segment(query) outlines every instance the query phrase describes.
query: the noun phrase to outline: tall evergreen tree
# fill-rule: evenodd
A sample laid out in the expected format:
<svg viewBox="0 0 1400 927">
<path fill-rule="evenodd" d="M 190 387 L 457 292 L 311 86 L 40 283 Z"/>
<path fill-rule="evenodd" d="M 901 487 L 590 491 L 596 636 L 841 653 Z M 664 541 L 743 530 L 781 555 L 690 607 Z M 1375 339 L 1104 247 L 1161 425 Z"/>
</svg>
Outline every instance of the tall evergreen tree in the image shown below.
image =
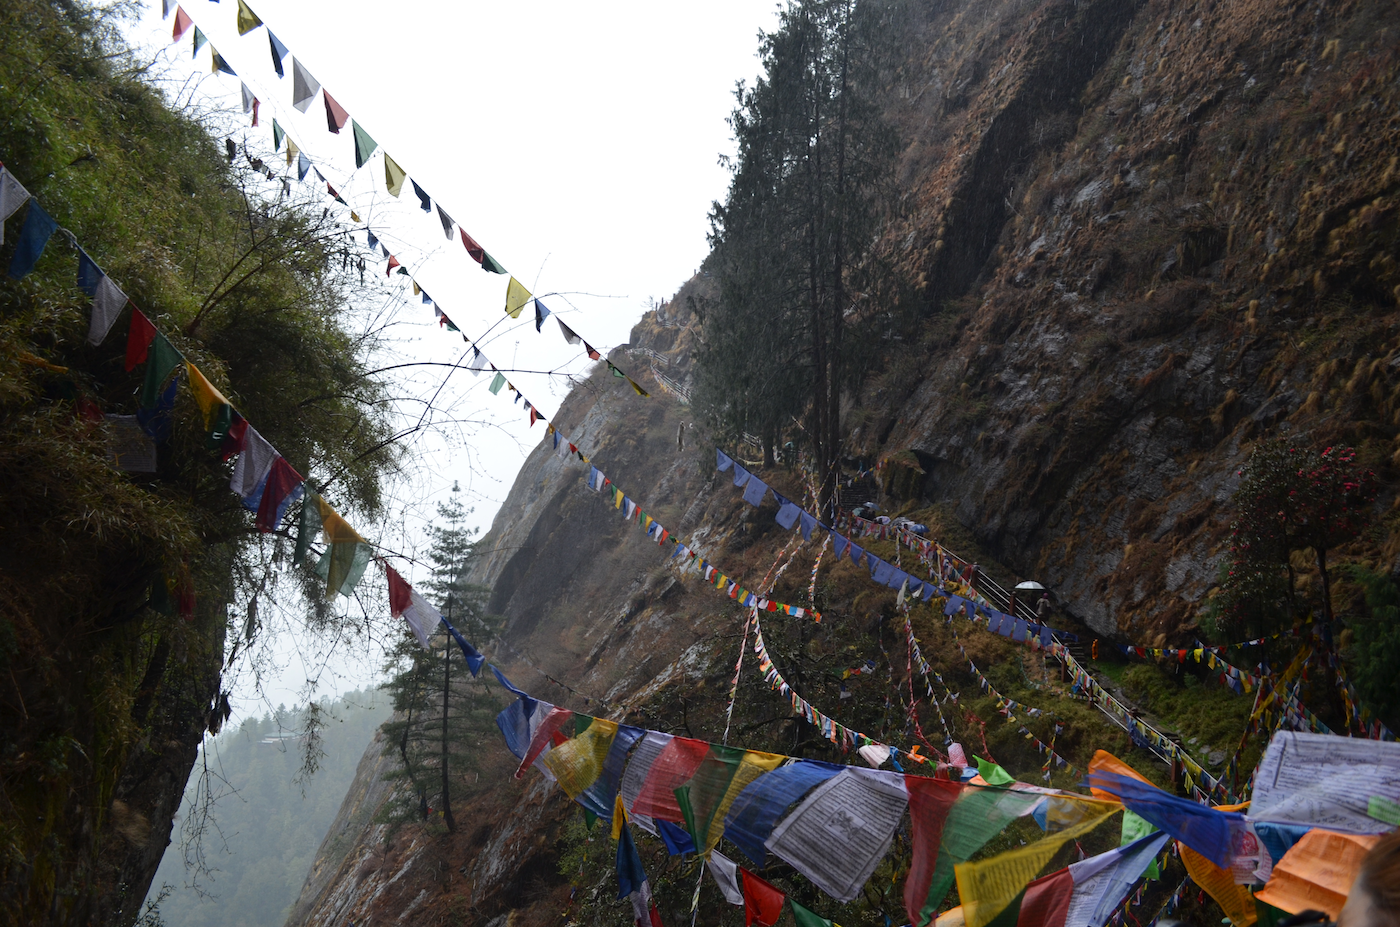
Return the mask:
<svg viewBox="0 0 1400 927">
<path fill-rule="evenodd" d="M 894 136 L 872 101 L 877 68 L 876 17 L 852 0 L 793 0 L 781 15 L 780 29 L 761 38 L 764 74 L 751 89 L 740 85 L 731 124 L 737 147 L 727 199 L 712 210 L 710 271 L 719 279 L 718 301 L 702 308 L 706 341 L 699 357 L 698 400 L 721 431 L 757 433 L 770 463 L 772 446 L 794 422 L 802 426 L 820 478 L 822 509 L 830 503 L 841 447 L 841 394 L 852 382 L 850 324 L 857 319 L 870 326 L 880 313 L 860 301 L 895 150 Z"/>
<path fill-rule="evenodd" d="M 463 671 L 462 656 L 442 627 L 430 639 L 432 650 L 426 653 L 407 630 L 390 652 L 391 679 L 387 687 L 393 698 L 395 718 L 385 725 L 386 751 L 397 755 L 413 788 L 404 794 L 393 815 L 399 820 L 427 816 L 429 808 L 440 813 L 449 833 L 456 830 L 451 803 L 455 783 L 465 783 L 465 776 L 478 770 L 481 732 L 488 727 L 494 704 L 483 683 Z M 444 617 L 467 636 L 486 640 L 495 630 L 485 612 L 486 588 L 467 583 L 464 576 L 473 553 L 475 529 L 466 528 L 467 511 L 458 499 L 459 487 L 454 484 L 451 501 L 437 506 L 437 523 L 429 528 L 431 576 L 422 585 L 427 597 L 440 609 Z"/>
</svg>

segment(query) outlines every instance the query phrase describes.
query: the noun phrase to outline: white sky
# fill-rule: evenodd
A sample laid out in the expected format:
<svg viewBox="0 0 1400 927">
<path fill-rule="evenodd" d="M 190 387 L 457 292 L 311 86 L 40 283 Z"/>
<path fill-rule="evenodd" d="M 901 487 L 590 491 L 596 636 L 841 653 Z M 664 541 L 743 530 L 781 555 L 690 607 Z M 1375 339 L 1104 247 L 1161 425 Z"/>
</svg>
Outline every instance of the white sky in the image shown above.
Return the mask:
<svg viewBox="0 0 1400 927">
<path fill-rule="evenodd" d="M 195 101 L 238 107 L 240 79 L 262 100 L 260 128 L 243 127 L 250 148 L 270 161 L 274 117 L 473 341 L 494 325 L 484 350 L 497 367 L 582 373 L 589 365 L 549 319 L 537 335 L 529 307 L 518 322 L 501 324 L 508 277 L 485 273 L 467 257 L 455 230 L 447 242 L 436 214 L 421 213 L 409 183 L 397 201 L 385 191 L 382 155 L 385 151 L 519 280 L 602 353 L 622 342 L 652 299 L 666 299 L 695 271 L 706 253 L 707 211 L 728 184 L 717 157 L 733 149 L 727 124 L 735 81 L 757 75 L 757 33 L 777 24 L 774 0 L 716 0 L 689 8 L 655 3 L 387 3 L 362 0 L 249 1 L 266 26 L 238 37 L 236 0 L 189 0 L 185 9 L 239 76 L 210 75 L 210 47 L 191 60 L 192 31 L 169 46 L 174 13 L 164 21 L 154 0 L 130 40 L 162 53 L 171 80 L 190 78 Z M 438 405 L 485 424 L 425 436 L 411 445 L 419 469 L 412 485 L 399 487 L 385 545 L 421 549 L 422 526 L 455 480 L 461 482 L 476 525 L 488 527 L 530 448 L 544 436 L 542 424 L 531 431 L 522 406 L 486 392 L 490 377 L 457 371 L 442 391 Z M 291 106 L 294 56 L 381 146 L 367 165 L 356 172 L 351 127 L 330 135 L 319 95 L 303 116 Z M 396 353 L 404 360 L 455 361 L 465 348 L 461 338 L 436 327 L 430 307 L 411 302 L 398 317 Z M 566 376 L 507 374 L 550 417 L 569 389 Z M 408 368 L 396 384 L 402 393 L 426 399 L 438 389 L 447 368 Z M 299 661 L 290 660 L 271 700 L 293 702 L 304 676 Z M 346 663 L 340 689 L 363 685 L 370 667 L 362 657 Z M 272 68 L 268 29 L 290 50 L 282 80 Z M 422 406 L 409 403 L 402 410 L 416 417 Z M 385 272 L 382 258 L 367 273 Z"/>
</svg>

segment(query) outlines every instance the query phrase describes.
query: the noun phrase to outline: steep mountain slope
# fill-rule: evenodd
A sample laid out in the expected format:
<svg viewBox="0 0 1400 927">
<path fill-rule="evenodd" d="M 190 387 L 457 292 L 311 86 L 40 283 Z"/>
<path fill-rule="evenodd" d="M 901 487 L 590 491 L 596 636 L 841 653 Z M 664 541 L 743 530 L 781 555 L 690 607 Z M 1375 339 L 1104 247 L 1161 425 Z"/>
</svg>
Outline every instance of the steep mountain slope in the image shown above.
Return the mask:
<svg viewBox="0 0 1400 927">
<path fill-rule="evenodd" d="M 1354 444 L 1387 481 L 1393 474 L 1400 378 L 1396 326 L 1397 62 L 1394 3 L 1048 2 L 890 4 L 908 57 L 887 93 L 889 114 L 903 132 L 902 209 L 877 246 L 911 280 L 921 321 L 916 338 L 891 336 L 847 410 L 851 458 L 907 461 L 915 479 L 882 477 L 885 505 L 905 510 L 1002 579 L 1034 576 L 1056 591 L 1068 622 L 1081 621 L 1096 635 L 1147 644 L 1189 639 L 1218 571 L 1236 472 L 1252 439 L 1287 433 Z M 587 469 L 555 457 L 548 437 L 527 461 L 472 570 L 506 627 L 491 655 L 531 692 L 578 710 L 716 741 L 723 730 L 742 618 L 713 588 L 666 567 L 666 555 L 585 486 Z M 823 624 L 765 618 L 764 637 L 797 690 L 853 727 L 916 742 L 891 694 L 906 687 L 902 631 L 888 627 L 893 598 L 846 565 L 834 566 L 772 524 L 772 508 L 750 509 L 721 476 L 688 408 L 655 375 L 684 387 L 701 330 L 690 307 L 714 295 L 702 274 L 634 329 L 628 362 L 654 359 L 645 402 L 600 371 L 571 395 L 556 418 L 562 430 L 642 508 L 752 588 L 771 575 L 778 599 L 807 605 L 810 578 Z M 363 826 L 349 851 L 326 846 L 318 867 L 339 867 L 340 878 L 309 883 L 291 924 L 392 923 L 407 907 L 468 923 L 553 924 L 565 908 L 578 923 L 608 922 L 606 849 L 589 844 L 567 801 L 533 774 L 516 784 L 503 749 L 496 781 L 470 801 L 479 826 L 452 837 Z M 1034 659 L 980 632 L 967 633 L 967 652 L 999 689 L 1070 720 L 1057 749 L 1079 764 L 1097 747 L 1130 752 L 1127 737 L 1067 695 Z M 1043 762 L 984 697 L 937 617 L 922 609 L 914 619 L 927 655 L 965 696 L 949 727 L 1023 776 Z M 1137 666 L 1122 675 L 1127 694 L 1146 699 L 1170 686 L 1176 729 L 1212 757 L 1233 752 L 1250 706 L 1193 676 Z M 740 686 L 732 730 L 745 746 L 841 760 L 749 672 Z M 658 852 L 647 859 L 666 921 L 687 917 L 694 876 Z M 824 910 L 848 925 L 901 916 L 894 869 L 851 908 Z M 1390 570 L 1400 551 L 1390 514 L 1349 552 Z M 870 658 L 889 669 L 851 682 L 852 700 L 842 701 L 840 670 Z M 804 496 L 800 472 L 763 472 L 785 496 Z M 706 923 L 737 923 L 734 913 L 704 900 Z M 923 726 L 932 738 L 939 721 L 923 708 Z"/>
</svg>

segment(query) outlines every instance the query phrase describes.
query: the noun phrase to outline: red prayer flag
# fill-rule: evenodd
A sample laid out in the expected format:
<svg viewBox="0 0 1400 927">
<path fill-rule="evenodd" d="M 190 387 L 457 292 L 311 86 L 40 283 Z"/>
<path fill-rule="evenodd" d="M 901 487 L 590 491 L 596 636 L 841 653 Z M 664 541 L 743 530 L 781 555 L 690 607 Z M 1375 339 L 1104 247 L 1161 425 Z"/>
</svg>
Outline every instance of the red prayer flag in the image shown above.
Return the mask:
<svg viewBox="0 0 1400 927">
<path fill-rule="evenodd" d="M 548 745 L 556 741 L 555 735 L 559 735 L 559 742 L 565 739 L 559 730 L 567 722 L 571 722 L 574 714 L 571 710 L 555 707 L 543 720 L 533 736 L 526 754 L 514 775 L 517 780 L 523 778 L 526 769 L 531 766 Z"/>
<path fill-rule="evenodd" d="M 156 330 L 140 310 L 133 308 L 129 330 L 125 361 L 125 369 L 130 372 L 146 361 L 148 349 L 156 334 Z"/>
<path fill-rule="evenodd" d="M 533 426 L 540 417 L 536 409 L 532 407 L 529 409 L 530 415 L 530 426 Z"/>
<path fill-rule="evenodd" d="M 1039 927 L 1064 927 L 1075 882 L 1069 869 L 1065 868 L 1030 883 L 1026 889 L 1020 905 L 1017 924 Z"/>
<path fill-rule="evenodd" d="M 323 95 L 326 111 L 329 131 L 335 134 L 339 134 L 340 130 L 344 127 L 349 118 L 348 112 L 336 102 L 328 92 L 323 88 Z"/>
<path fill-rule="evenodd" d="M 259 123 L 259 109 L 260 101 L 254 97 L 252 107 L 252 127 L 258 127 Z"/>
<path fill-rule="evenodd" d="M 390 276 L 395 268 L 399 266 L 399 262 L 395 256 L 390 255 L 388 265 L 386 269 L 386 277 Z"/>
<path fill-rule="evenodd" d="M 599 352 L 586 342 L 583 343 L 586 352 L 590 359 L 595 360 L 599 360 L 601 356 L 600 356 Z"/>
<path fill-rule="evenodd" d="M 274 461 L 265 482 L 256 517 L 256 524 L 260 532 L 268 533 L 276 529 L 278 521 L 278 511 L 286 497 L 302 484 L 303 478 L 279 455 Z"/>
<path fill-rule="evenodd" d="M 172 36 L 172 42 L 176 42 L 180 40 L 192 24 L 192 20 L 182 7 L 177 7 Z"/>
<path fill-rule="evenodd" d="M 745 911 L 745 927 L 750 927 L 756 922 L 765 927 L 771 927 L 776 923 L 782 912 L 785 900 L 785 894 L 769 883 L 759 877 L 740 867 Z"/>
<path fill-rule="evenodd" d="M 471 258 L 479 264 L 483 263 L 485 253 L 483 248 L 459 225 L 459 232 L 464 246 Z"/>
<path fill-rule="evenodd" d="M 221 444 L 221 460 L 226 462 L 244 450 L 248 423 L 235 411 L 232 422 Z"/>
<path fill-rule="evenodd" d="M 685 784 L 693 776 L 711 748 L 708 742 L 675 736 L 666 746 L 649 769 L 646 779 L 631 809 L 632 813 L 679 823 L 684 821 L 674 790 Z"/>
<path fill-rule="evenodd" d="M 393 568 L 386 565 L 391 615 L 398 618 L 410 607 L 412 587 Z"/>
<path fill-rule="evenodd" d="M 904 900 L 911 924 L 918 927 L 931 923 L 937 917 L 937 908 L 942 898 L 929 898 L 944 823 L 952 807 L 962 790 L 961 784 L 949 780 L 914 776 L 905 776 L 912 825 L 911 838 L 913 853 L 905 885 Z"/>
</svg>

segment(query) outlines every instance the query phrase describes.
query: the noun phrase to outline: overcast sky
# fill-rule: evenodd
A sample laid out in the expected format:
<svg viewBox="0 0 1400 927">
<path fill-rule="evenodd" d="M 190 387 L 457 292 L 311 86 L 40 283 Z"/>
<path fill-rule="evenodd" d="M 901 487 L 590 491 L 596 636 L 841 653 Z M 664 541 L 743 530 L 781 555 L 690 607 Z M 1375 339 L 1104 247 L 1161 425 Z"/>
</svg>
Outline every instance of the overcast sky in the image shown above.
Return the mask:
<svg viewBox="0 0 1400 927">
<path fill-rule="evenodd" d="M 485 273 L 467 257 L 456 232 L 446 241 L 437 213 L 423 214 L 408 183 L 397 201 L 385 191 L 384 151 L 518 280 L 602 352 L 627 341 L 630 329 L 653 300 L 665 300 L 694 272 L 706 254 L 707 211 L 728 184 L 717 157 L 733 149 L 727 124 L 736 81 L 757 76 L 757 33 L 777 25 L 773 0 L 717 0 L 687 7 L 653 3 L 387 3 L 364 0 L 248 0 L 265 25 L 239 37 L 236 0 L 189 0 L 186 10 L 211 43 L 192 59 L 192 31 L 169 46 L 174 11 L 163 20 L 160 0 L 153 0 L 131 38 L 160 56 L 169 89 L 190 81 L 184 96 L 237 109 L 242 81 L 260 101 L 260 127 L 238 126 L 252 150 L 270 161 L 273 117 L 469 337 L 481 337 L 489 359 L 501 368 L 560 371 L 554 376 L 516 372 L 509 380 L 550 416 L 568 391 L 567 373 L 581 374 L 589 364 L 549 320 L 537 335 L 528 307 L 518 322 L 502 323 L 508 277 Z M 437 415 L 482 422 L 421 437 L 411 445 L 419 466 L 413 483 L 398 488 L 385 543 L 409 550 L 421 544 L 423 524 L 455 480 L 461 482 L 476 525 L 488 527 L 528 451 L 544 436 L 543 425 L 530 429 L 522 407 L 486 391 L 490 378 L 456 371 L 439 394 Z M 410 301 L 397 314 L 395 353 L 407 360 L 454 361 L 464 350 L 462 339 L 437 327 L 430 308 Z M 297 59 L 380 145 L 369 164 L 356 171 L 352 128 L 330 135 L 320 95 L 302 115 L 292 107 L 292 57 Z M 445 368 L 407 368 L 396 385 L 404 395 L 426 400 L 442 387 Z M 290 50 L 282 80 L 273 69 L 268 29 Z M 239 75 L 210 75 L 211 45 Z M 295 691 L 301 670 L 292 667 L 284 688 Z M 410 400 L 402 412 L 415 416 L 423 407 Z"/>
</svg>

